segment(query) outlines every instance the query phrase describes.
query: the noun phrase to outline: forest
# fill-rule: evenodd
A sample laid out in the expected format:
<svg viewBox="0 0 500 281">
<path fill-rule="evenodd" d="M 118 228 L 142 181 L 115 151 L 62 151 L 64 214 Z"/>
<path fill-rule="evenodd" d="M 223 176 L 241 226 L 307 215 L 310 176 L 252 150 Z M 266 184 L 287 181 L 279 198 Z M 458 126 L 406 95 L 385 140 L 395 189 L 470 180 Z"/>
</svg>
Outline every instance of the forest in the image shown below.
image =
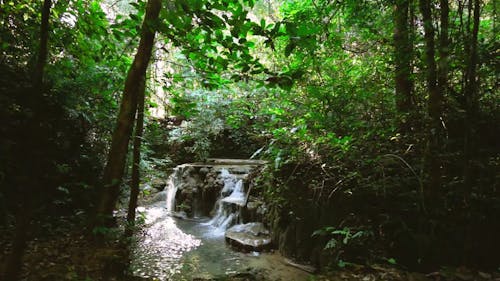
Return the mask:
<svg viewBox="0 0 500 281">
<path fill-rule="evenodd" d="M 0 281 L 88 281 L 243 280 L 271 281 L 410 280 L 415 281 L 500 280 L 500 121 L 498 0 L 0 0 Z"/>
</svg>

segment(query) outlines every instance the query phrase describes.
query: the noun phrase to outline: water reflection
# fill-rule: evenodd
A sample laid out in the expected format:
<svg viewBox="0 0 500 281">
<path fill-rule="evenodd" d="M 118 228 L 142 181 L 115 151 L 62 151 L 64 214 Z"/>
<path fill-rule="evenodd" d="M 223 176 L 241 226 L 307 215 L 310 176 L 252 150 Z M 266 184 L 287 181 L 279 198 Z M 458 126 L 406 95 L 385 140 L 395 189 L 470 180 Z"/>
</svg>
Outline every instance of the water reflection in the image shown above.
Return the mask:
<svg viewBox="0 0 500 281">
<path fill-rule="evenodd" d="M 215 227 L 200 221 L 178 220 L 169 216 L 164 204 L 138 208 L 146 223 L 143 233 L 137 235 L 132 254 L 132 261 L 131 265 L 134 275 L 147 278 L 154 278 L 160 280 L 191 280 L 196 277 L 202 277 L 206 278 L 239 272 L 248 267 L 249 259 L 255 259 L 255 255 L 235 252 L 225 245 L 223 233 L 219 233 Z"/>
<path fill-rule="evenodd" d="M 144 228 L 144 232 L 138 235 L 137 240 L 132 253 L 132 270 L 135 275 L 143 277 L 154 277 L 163 280 L 167 280 L 175 274 L 180 272 L 182 267 L 179 261 L 184 253 L 201 245 L 202 241 L 193 235 L 184 232 L 178 228 L 174 219 L 168 216 L 166 209 L 162 206 L 150 206 L 139 210 L 145 218 L 146 227 Z"/>
<path fill-rule="evenodd" d="M 234 273 L 243 272 L 250 268 L 261 270 L 267 274 L 269 280 L 309 280 L 309 275 L 285 265 L 280 256 L 273 254 L 242 253 L 233 251 L 224 243 L 224 235 L 219 235 L 216 227 L 202 222 L 207 222 L 209 218 L 203 221 L 178 220 L 169 216 L 164 202 L 146 207 L 142 207 L 138 210 L 144 218 L 146 224 L 143 233 L 137 235 L 137 239 L 133 248 L 131 265 L 134 275 L 161 281 L 174 280 L 178 281 L 191 280 L 195 278 L 210 278 Z"/>
</svg>

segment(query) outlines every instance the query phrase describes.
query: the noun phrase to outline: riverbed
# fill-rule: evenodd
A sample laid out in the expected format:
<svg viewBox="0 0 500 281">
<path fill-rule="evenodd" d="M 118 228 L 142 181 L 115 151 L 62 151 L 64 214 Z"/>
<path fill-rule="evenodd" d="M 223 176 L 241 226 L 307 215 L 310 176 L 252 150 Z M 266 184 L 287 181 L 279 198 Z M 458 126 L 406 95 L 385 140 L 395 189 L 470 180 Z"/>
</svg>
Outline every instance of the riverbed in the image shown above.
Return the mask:
<svg viewBox="0 0 500 281">
<path fill-rule="evenodd" d="M 183 281 L 198 278 L 210 279 L 240 273 L 259 273 L 269 280 L 309 280 L 310 274 L 288 265 L 281 256 L 275 253 L 260 253 L 256 252 L 244 253 L 235 251 L 225 243 L 223 234 L 215 227 L 207 223 L 210 218 L 188 219 L 179 219 L 170 216 L 163 201 L 151 205 L 138 208 L 139 214 L 144 220 L 143 231 L 137 234 L 132 253 L 131 269 L 134 275 L 163 281 L 170 280 Z"/>
</svg>

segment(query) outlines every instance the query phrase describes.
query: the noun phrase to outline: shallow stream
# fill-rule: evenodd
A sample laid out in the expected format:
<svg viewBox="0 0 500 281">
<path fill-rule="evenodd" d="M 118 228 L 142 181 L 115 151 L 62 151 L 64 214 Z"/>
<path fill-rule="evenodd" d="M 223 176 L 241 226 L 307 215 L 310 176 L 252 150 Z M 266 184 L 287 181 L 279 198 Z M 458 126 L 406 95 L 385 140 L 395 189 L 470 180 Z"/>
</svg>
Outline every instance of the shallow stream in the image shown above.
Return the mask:
<svg viewBox="0 0 500 281">
<path fill-rule="evenodd" d="M 134 275 L 147 278 L 152 278 L 160 280 L 174 280 L 178 281 L 191 280 L 195 278 L 210 278 L 251 271 L 265 273 L 269 280 L 309 280 L 309 274 L 290 266 L 286 265 L 283 258 L 277 254 L 269 253 L 242 253 L 234 251 L 225 243 L 223 234 L 216 230 L 214 226 L 207 224 L 208 218 L 197 220 L 183 220 L 170 217 L 163 202 L 159 202 L 152 205 L 138 209 L 144 217 L 146 225 L 142 234 L 138 235 L 138 239 L 133 250 L 132 267 Z"/>
<path fill-rule="evenodd" d="M 132 251 L 132 261 L 131 265 L 134 275 L 155 280 L 180 280 L 207 279 L 221 277 L 241 273 L 259 274 L 258 280 L 289 280 L 300 281 L 309 279 L 309 274 L 286 264 L 283 258 L 277 254 L 252 252 L 248 253 L 237 252 L 226 245 L 224 235 L 227 228 L 242 221 L 238 210 L 245 206 L 248 198 L 243 187 L 243 180 L 253 168 L 262 163 L 254 160 L 244 160 L 214 159 L 211 164 L 186 164 L 178 166 L 170 177 L 166 189 L 156 196 L 161 199 L 138 208 L 138 214 L 144 221 L 143 231 L 136 236 L 136 241 Z M 184 213 L 185 220 L 176 218 L 176 204 L 184 204 L 176 202 L 176 194 L 190 192 L 198 192 L 212 182 L 220 182 L 217 201 L 209 203 L 214 205 L 211 217 L 191 218 Z M 205 169 L 205 181 L 200 180 L 200 170 Z M 195 211 L 197 206 L 192 206 Z"/>
</svg>

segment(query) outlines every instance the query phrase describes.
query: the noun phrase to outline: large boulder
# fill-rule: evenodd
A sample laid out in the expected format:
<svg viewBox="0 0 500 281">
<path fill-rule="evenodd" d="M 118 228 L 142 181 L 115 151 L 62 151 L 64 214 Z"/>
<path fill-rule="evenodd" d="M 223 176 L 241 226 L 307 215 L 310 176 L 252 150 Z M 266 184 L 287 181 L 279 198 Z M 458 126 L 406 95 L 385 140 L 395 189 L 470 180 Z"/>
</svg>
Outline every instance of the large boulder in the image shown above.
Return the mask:
<svg viewBox="0 0 500 281">
<path fill-rule="evenodd" d="M 270 249 L 272 240 L 271 239 L 270 232 L 266 229 L 262 223 L 258 222 L 252 222 L 254 223 L 241 224 L 235 225 L 227 230 L 225 234 L 225 238 L 227 243 L 239 250 L 244 251 L 260 251 Z"/>
</svg>

